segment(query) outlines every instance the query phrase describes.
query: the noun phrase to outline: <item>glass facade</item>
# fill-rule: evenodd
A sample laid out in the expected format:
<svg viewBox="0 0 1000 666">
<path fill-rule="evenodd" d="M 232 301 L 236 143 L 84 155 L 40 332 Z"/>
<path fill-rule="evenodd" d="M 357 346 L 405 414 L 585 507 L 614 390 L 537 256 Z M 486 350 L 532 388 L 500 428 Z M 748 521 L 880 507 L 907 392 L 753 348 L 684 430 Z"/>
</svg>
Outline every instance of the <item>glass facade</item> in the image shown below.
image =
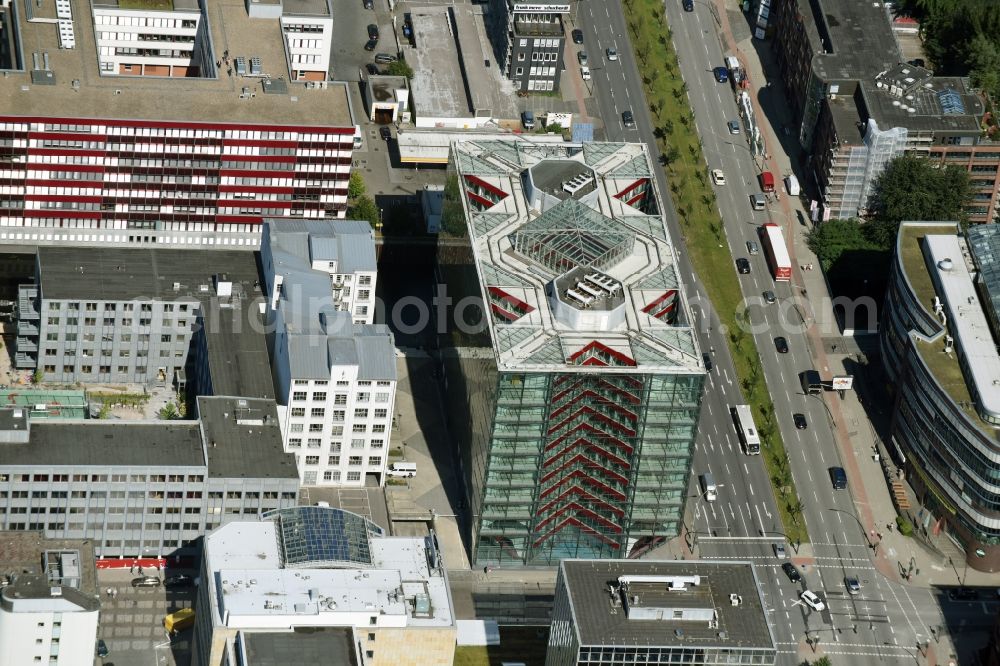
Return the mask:
<svg viewBox="0 0 1000 666">
<path fill-rule="evenodd" d="M 913 284 L 926 279 L 923 256 L 907 261 L 898 258 L 926 232 L 903 224 L 892 270 L 880 330 L 880 344 L 884 369 L 896 396 L 892 427 L 892 441 L 906 465 L 908 477 L 925 508 L 924 527 L 940 518 L 944 519 L 941 527 L 966 548 L 968 566 L 981 570 L 997 570 L 1000 566 L 1000 523 L 994 516 L 1000 514 L 1000 479 L 1000 451 L 997 447 L 994 429 L 976 416 L 974 399 L 961 403 L 943 386 L 923 354 L 941 354 L 947 329 L 930 313 L 929 307 L 914 289 Z M 951 362 L 959 365 L 961 356 L 956 354 Z M 941 229 L 932 229 L 933 233 L 944 233 Z"/>
<path fill-rule="evenodd" d="M 678 535 L 697 424 L 703 377 L 686 375 L 594 373 L 498 373 L 496 403 L 482 488 L 482 506 L 475 537 L 475 562 L 482 565 L 528 564 L 549 566 L 565 558 L 621 558 L 651 540 Z"/>
</svg>

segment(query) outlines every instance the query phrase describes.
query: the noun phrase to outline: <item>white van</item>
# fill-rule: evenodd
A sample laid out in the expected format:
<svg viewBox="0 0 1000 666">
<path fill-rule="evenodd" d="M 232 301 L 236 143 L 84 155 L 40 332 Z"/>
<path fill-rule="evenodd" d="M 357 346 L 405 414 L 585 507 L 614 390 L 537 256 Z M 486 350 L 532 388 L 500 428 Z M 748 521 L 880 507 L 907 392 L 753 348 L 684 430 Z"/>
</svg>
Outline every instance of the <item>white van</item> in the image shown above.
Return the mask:
<svg viewBox="0 0 1000 666">
<path fill-rule="evenodd" d="M 717 486 L 712 473 L 706 473 L 701 476 L 701 484 L 705 500 L 711 502 L 717 500 Z"/>
<path fill-rule="evenodd" d="M 387 473 L 390 477 L 411 478 L 416 475 L 417 469 L 416 464 L 412 462 L 395 462 L 390 464 Z"/>
</svg>

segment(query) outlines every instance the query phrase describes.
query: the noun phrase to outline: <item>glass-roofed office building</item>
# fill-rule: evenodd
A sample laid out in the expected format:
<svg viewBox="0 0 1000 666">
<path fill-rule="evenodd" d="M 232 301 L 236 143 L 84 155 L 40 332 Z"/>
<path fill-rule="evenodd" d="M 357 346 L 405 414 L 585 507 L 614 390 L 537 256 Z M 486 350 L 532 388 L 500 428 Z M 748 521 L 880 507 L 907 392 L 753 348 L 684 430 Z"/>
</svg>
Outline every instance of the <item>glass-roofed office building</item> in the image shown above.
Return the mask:
<svg viewBox="0 0 1000 666">
<path fill-rule="evenodd" d="M 461 449 L 473 513 L 473 559 L 479 566 L 551 565 L 564 558 L 618 558 L 637 553 L 679 532 L 705 373 L 646 146 L 612 142 L 538 146 L 528 139 L 465 141 L 453 145 L 452 153 L 468 227 L 491 348 L 485 352 L 460 350 L 445 355 L 451 429 Z"/>
<path fill-rule="evenodd" d="M 264 519 L 274 521 L 277 525 L 277 532 L 283 564 L 286 568 L 313 567 L 371 566 L 372 562 L 370 539 L 375 536 L 384 536 L 384 531 L 374 523 L 354 513 L 341 510 L 329 510 L 325 507 L 293 507 L 271 511 L 262 515 Z"/>
<path fill-rule="evenodd" d="M 230 523 L 205 535 L 192 653 L 194 666 L 222 666 L 226 664 L 312 664 L 417 666 L 451 663 L 455 648 L 455 618 L 446 574 L 434 537 L 387 537 L 382 529 L 362 516 L 333 507 L 300 506 L 268 512 L 259 519 Z"/>
</svg>

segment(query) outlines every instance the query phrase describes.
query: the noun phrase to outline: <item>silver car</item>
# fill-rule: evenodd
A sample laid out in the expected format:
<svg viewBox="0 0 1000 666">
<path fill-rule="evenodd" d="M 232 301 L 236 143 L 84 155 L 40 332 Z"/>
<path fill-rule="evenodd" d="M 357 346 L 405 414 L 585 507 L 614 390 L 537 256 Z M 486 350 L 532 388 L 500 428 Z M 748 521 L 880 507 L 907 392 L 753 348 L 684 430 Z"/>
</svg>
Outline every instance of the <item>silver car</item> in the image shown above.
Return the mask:
<svg viewBox="0 0 1000 666">
<path fill-rule="evenodd" d="M 751 240 L 746 242 L 746 244 L 748 251 L 751 255 L 755 255 L 759 254 L 759 247 L 757 242 Z"/>
</svg>

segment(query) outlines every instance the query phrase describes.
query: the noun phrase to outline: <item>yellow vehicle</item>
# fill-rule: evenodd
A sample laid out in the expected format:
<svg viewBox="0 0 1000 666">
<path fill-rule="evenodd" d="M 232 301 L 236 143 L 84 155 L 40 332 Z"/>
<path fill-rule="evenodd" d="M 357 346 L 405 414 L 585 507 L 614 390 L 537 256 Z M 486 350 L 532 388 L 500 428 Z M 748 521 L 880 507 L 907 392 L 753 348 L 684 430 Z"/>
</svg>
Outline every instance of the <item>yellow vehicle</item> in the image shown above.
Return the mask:
<svg viewBox="0 0 1000 666">
<path fill-rule="evenodd" d="M 165 616 L 164 621 L 164 627 L 170 635 L 188 628 L 194 625 L 195 615 L 195 611 L 190 608 L 184 608 Z"/>
</svg>

